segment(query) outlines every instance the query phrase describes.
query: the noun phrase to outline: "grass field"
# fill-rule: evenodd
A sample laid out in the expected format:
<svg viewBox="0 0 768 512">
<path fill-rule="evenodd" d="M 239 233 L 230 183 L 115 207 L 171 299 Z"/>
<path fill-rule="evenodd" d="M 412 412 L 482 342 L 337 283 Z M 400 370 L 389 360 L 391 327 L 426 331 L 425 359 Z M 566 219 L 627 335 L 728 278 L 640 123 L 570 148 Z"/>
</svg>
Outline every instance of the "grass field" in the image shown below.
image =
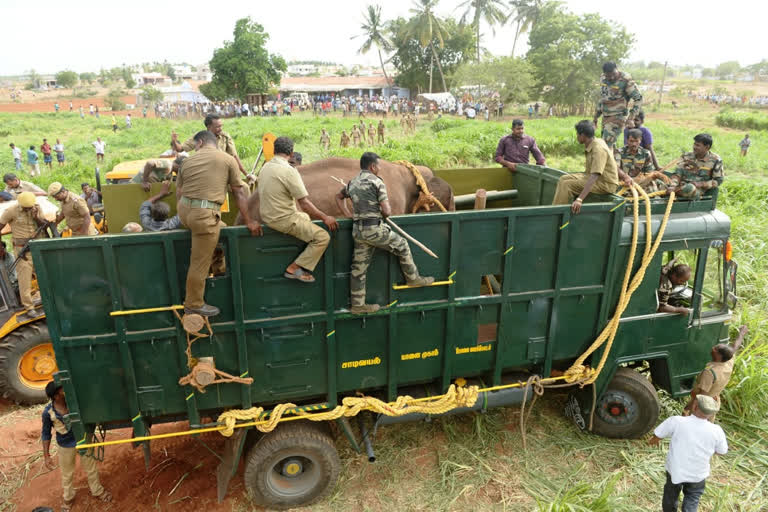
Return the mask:
<svg viewBox="0 0 768 512">
<path fill-rule="evenodd" d="M 529 423 L 527 451 L 523 451 L 518 427 L 519 409 L 511 408 L 423 423 L 381 428 L 375 441 L 378 462 L 371 466 L 340 442 L 344 466 L 340 482 L 331 498 L 312 510 L 452 510 L 641 511 L 658 509 L 664 480 L 664 450 L 650 447 L 642 441 L 616 441 L 578 432 L 562 415 L 566 394 L 549 393 L 536 404 Z M 693 135 L 704 130 L 714 135 L 714 150 L 723 157 L 727 176 L 719 207 L 732 217 L 734 257 L 739 263 L 739 303 L 732 331 L 744 322 L 750 329 L 746 348 L 740 352 L 719 419 L 728 436 L 731 453 L 713 460 L 712 475 L 702 502 L 701 511 L 768 511 L 768 343 L 764 342 L 768 329 L 767 303 L 768 251 L 765 234 L 768 223 L 768 186 L 764 174 L 768 161 L 768 131 L 749 130 L 754 142 L 748 158 L 738 157 L 738 144 L 743 132 L 715 126 L 715 113 L 692 112 L 687 108 L 680 112 L 665 112 L 649 116 L 647 126 L 653 131 L 659 162 L 663 165 L 691 148 Z M 0 142 L 7 152 L 1 160 L 3 172 L 13 171 L 8 142 L 23 148 L 60 137 L 66 147 L 68 164 L 36 180 L 43 188 L 56 179 L 78 191 L 80 181 L 92 181 L 95 158 L 90 142 L 100 135 L 107 143 L 104 173 L 120 161 L 150 157 L 167 149 L 172 129 L 185 138 L 202 128 L 202 121 L 134 120 L 134 128 L 112 134 L 108 115 L 97 120 L 66 114 L 0 115 Z M 434 168 L 489 165 L 499 137 L 508 132 L 510 123 L 446 119 L 430 123 L 422 119 L 413 138 L 403 138 L 398 122 L 390 118 L 387 122 L 387 144 L 372 148 L 387 159 L 405 159 Z M 235 138 L 243 163 L 249 170 L 258 153 L 260 136 L 267 131 L 292 137 L 307 162 L 331 155 L 359 157 L 361 149 L 338 149 L 340 129 L 350 129 L 356 118 L 313 118 L 307 115 L 293 118 L 224 120 L 224 129 Z M 583 170 L 583 151 L 574 138 L 575 118 L 526 121 L 526 132 L 536 137 L 551 166 L 570 171 Z M 683 405 L 664 396 L 662 418 L 679 412 Z M 328 153 L 319 148 L 319 132 L 324 126 L 332 136 L 332 148 Z"/>
</svg>

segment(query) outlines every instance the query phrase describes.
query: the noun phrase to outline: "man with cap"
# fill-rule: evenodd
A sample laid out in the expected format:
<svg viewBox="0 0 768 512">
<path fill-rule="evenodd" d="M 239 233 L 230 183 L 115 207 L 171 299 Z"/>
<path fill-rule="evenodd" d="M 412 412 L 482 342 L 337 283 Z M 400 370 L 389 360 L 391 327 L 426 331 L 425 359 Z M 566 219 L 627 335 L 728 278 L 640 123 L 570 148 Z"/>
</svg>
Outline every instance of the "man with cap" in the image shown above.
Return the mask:
<svg viewBox="0 0 768 512">
<path fill-rule="evenodd" d="M 262 235 L 262 226 L 256 221 L 251 219 L 247 203 L 246 186 L 238 176 L 238 164 L 235 159 L 217 148 L 217 138 L 211 131 L 205 130 L 197 133 L 194 137 L 196 153 L 184 161 L 178 174 L 176 194 L 178 202 L 177 207 L 178 214 L 184 226 L 191 230 L 191 251 L 186 283 L 186 294 L 184 304 L 185 314 L 196 314 L 204 316 L 216 316 L 220 309 L 204 303 L 205 282 L 213 259 L 214 251 L 218 243 L 220 230 L 225 225 L 221 220 L 220 211 L 229 187 L 245 224 L 252 235 Z"/>
<path fill-rule="evenodd" d="M 4 175 L 3 179 L 6 186 L 5 191 L 11 194 L 15 199 L 23 192 L 30 192 L 37 196 L 47 196 L 47 193 L 42 189 L 33 183 L 21 180 L 13 173 L 8 173 Z"/>
<path fill-rule="evenodd" d="M 62 206 L 61 211 L 58 212 L 54 223 L 58 225 L 62 220 L 66 219 L 67 225 L 72 231 L 72 236 L 93 236 L 98 235 L 98 232 L 92 223 L 88 206 L 85 200 L 79 196 L 68 190 L 59 182 L 54 182 L 49 185 L 48 190 L 49 195 L 60 202 Z"/>
<path fill-rule="evenodd" d="M 24 246 L 34 237 L 41 237 L 42 233 L 36 234 L 39 227 L 47 224 L 47 220 L 43 217 L 40 207 L 36 204 L 35 195 L 30 192 L 23 192 L 18 197 L 18 204 L 10 206 L 0 216 L 0 232 L 7 224 L 11 225 L 12 239 L 17 259 L 16 269 L 19 287 L 20 300 L 26 311 L 23 317 L 30 319 L 39 316 L 35 313 L 31 287 L 34 268 L 31 254 L 27 251 L 23 257 L 18 257 Z"/>
<path fill-rule="evenodd" d="M 662 501 L 662 512 L 677 512 L 679 496 L 683 492 L 682 512 L 695 512 L 698 508 L 699 500 L 705 489 L 706 479 L 710 474 L 710 460 L 713 454 L 725 455 L 728 450 L 726 437 L 721 427 L 708 420 L 719 410 L 719 404 L 711 397 L 704 395 L 697 395 L 692 407 L 690 416 L 672 416 L 660 424 L 654 431 L 654 435 L 649 442 L 652 446 L 657 446 L 662 438 L 670 438 L 670 444 L 665 466 L 666 470 L 666 481 Z"/>
<path fill-rule="evenodd" d="M 46 385 L 45 393 L 51 401 L 45 407 L 42 414 L 42 430 L 41 435 L 45 467 L 51 470 L 55 469 L 55 465 L 50 454 L 50 447 L 52 436 L 52 431 L 56 431 L 56 439 L 58 446 L 58 455 L 62 481 L 63 497 L 62 511 L 70 511 L 74 500 L 76 491 L 73 483 L 77 452 L 74 434 L 71 429 L 70 420 L 66 417 L 69 413 L 64 391 L 61 386 L 52 381 Z M 92 495 L 105 503 L 111 501 L 112 495 L 100 483 L 96 461 L 93 456 L 80 456 L 81 465 L 86 473 L 88 485 Z"/>
</svg>

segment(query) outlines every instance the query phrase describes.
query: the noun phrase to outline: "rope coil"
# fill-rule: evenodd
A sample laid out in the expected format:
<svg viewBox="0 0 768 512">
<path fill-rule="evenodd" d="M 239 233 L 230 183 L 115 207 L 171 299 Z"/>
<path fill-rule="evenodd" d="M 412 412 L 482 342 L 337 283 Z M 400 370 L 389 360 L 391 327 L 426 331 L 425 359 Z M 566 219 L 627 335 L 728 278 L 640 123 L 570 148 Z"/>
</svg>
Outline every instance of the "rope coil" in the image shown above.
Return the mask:
<svg viewBox="0 0 768 512">
<path fill-rule="evenodd" d="M 442 212 L 448 212 L 442 204 L 433 194 L 429 189 L 420 171 L 412 163 L 405 160 L 400 160 L 392 163 L 396 165 L 401 165 L 407 168 L 413 175 L 416 181 L 417 186 L 419 190 L 419 196 L 413 207 L 411 213 L 415 213 L 423 207 L 426 211 L 430 211 L 430 207 L 434 205 L 438 206 Z"/>
</svg>

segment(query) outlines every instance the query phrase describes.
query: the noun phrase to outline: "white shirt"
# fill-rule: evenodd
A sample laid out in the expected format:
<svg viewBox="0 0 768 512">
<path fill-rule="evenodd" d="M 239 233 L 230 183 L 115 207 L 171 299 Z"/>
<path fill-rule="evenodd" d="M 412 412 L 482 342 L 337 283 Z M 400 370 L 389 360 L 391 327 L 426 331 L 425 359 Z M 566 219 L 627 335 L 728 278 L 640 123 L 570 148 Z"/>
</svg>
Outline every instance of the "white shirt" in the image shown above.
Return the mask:
<svg viewBox="0 0 768 512">
<path fill-rule="evenodd" d="M 105 149 L 106 142 L 104 141 L 98 142 L 100 141 L 95 141 L 92 143 L 94 147 L 97 154 L 103 154 Z"/>
<path fill-rule="evenodd" d="M 53 146 L 53 150 L 58 153 L 59 152 L 63 152 L 64 150 L 64 145 L 62 144 L 57 144 Z"/>
<path fill-rule="evenodd" d="M 12 150 L 13 158 L 16 159 L 21 159 L 21 149 L 17 147 L 13 147 Z"/>
<path fill-rule="evenodd" d="M 658 438 L 671 438 L 665 467 L 671 478 L 673 484 L 700 482 L 710 476 L 710 459 L 715 452 L 722 455 L 727 453 L 728 447 L 725 435 L 721 427 L 701 418 L 692 415 L 687 417 L 679 416 L 672 416 L 659 425 L 653 432 Z"/>
</svg>

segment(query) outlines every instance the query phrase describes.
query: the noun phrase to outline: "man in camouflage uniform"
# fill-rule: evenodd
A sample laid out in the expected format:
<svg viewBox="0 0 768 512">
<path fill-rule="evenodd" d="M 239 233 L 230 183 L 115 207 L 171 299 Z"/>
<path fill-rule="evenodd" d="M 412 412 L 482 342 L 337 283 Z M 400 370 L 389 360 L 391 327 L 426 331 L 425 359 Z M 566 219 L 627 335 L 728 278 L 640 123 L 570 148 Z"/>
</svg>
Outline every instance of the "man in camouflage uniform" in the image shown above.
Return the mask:
<svg viewBox="0 0 768 512">
<path fill-rule="evenodd" d="M 603 74 L 601 78 L 601 97 L 598 101 L 593 123 L 597 125 L 598 117 L 603 116 L 602 134 L 601 136 L 610 148 L 614 148 L 619 135 L 623 132 L 625 122 L 633 120 L 640 110 L 642 103 L 642 96 L 631 76 L 618 70 L 614 62 L 606 62 L 603 66 Z M 629 100 L 633 100 L 632 108 L 628 111 Z"/>
<path fill-rule="evenodd" d="M 691 310 L 688 308 L 669 304 L 669 297 L 671 292 L 674 287 L 687 283 L 691 276 L 691 270 L 689 266 L 685 264 L 677 264 L 677 259 L 674 259 L 662 267 L 659 287 L 657 291 L 658 303 L 658 307 L 657 312 L 662 313 L 689 314 Z"/>
<path fill-rule="evenodd" d="M 675 191 L 678 196 L 683 199 L 697 200 L 708 190 L 719 187 L 723 181 L 723 164 L 721 158 L 716 154 L 710 151 L 713 143 L 711 135 L 702 132 L 694 137 L 693 151 L 682 154 L 677 168 L 670 177 L 670 184 L 668 188 Z"/>
<path fill-rule="evenodd" d="M 367 152 L 362 155 L 360 162 L 361 170 L 360 174 L 351 180 L 336 196 L 336 202 L 345 215 L 353 217 L 354 221 L 352 231 L 354 243 L 354 249 L 350 275 L 351 310 L 353 314 L 374 313 L 380 309 L 379 304 L 366 304 L 366 273 L 376 248 L 387 250 L 398 257 L 401 269 L 409 286 L 428 286 L 434 282 L 434 277 L 421 277 L 414 263 L 407 241 L 397 233 L 393 232 L 383 219 L 391 214 L 385 183 L 378 177 L 379 169 L 379 156 L 371 152 Z M 344 201 L 347 197 L 351 200 L 354 213 L 350 214 Z"/>
<path fill-rule="evenodd" d="M 320 141 L 320 145 L 324 148 L 322 149 L 328 150 L 330 146 L 330 138 L 325 129 L 323 127 L 321 134 Z"/>
<path fill-rule="evenodd" d="M 219 116 L 215 114 L 208 114 L 204 120 L 205 128 L 216 136 L 218 149 L 232 156 L 235 160 L 240 171 L 246 178 L 250 182 L 253 178 L 249 176 L 239 158 L 233 138 L 227 133 L 222 131 L 222 122 Z M 190 152 L 194 150 L 196 145 L 193 136 L 182 144 L 178 142 L 178 137 L 176 133 L 172 131 L 171 148 L 178 153 L 185 152 Z"/>
<path fill-rule="evenodd" d="M 627 132 L 627 144 L 622 148 L 619 158 L 619 164 L 620 174 L 625 173 L 641 186 L 643 187 L 646 192 L 650 193 L 666 189 L 666 183 L 660 178 L 661 174 L 655 171 L 652 156 L 650 152 L 640 146 L 642 138 L 642 132 L 638 129 L 632 129 Z"/>
</svg>

